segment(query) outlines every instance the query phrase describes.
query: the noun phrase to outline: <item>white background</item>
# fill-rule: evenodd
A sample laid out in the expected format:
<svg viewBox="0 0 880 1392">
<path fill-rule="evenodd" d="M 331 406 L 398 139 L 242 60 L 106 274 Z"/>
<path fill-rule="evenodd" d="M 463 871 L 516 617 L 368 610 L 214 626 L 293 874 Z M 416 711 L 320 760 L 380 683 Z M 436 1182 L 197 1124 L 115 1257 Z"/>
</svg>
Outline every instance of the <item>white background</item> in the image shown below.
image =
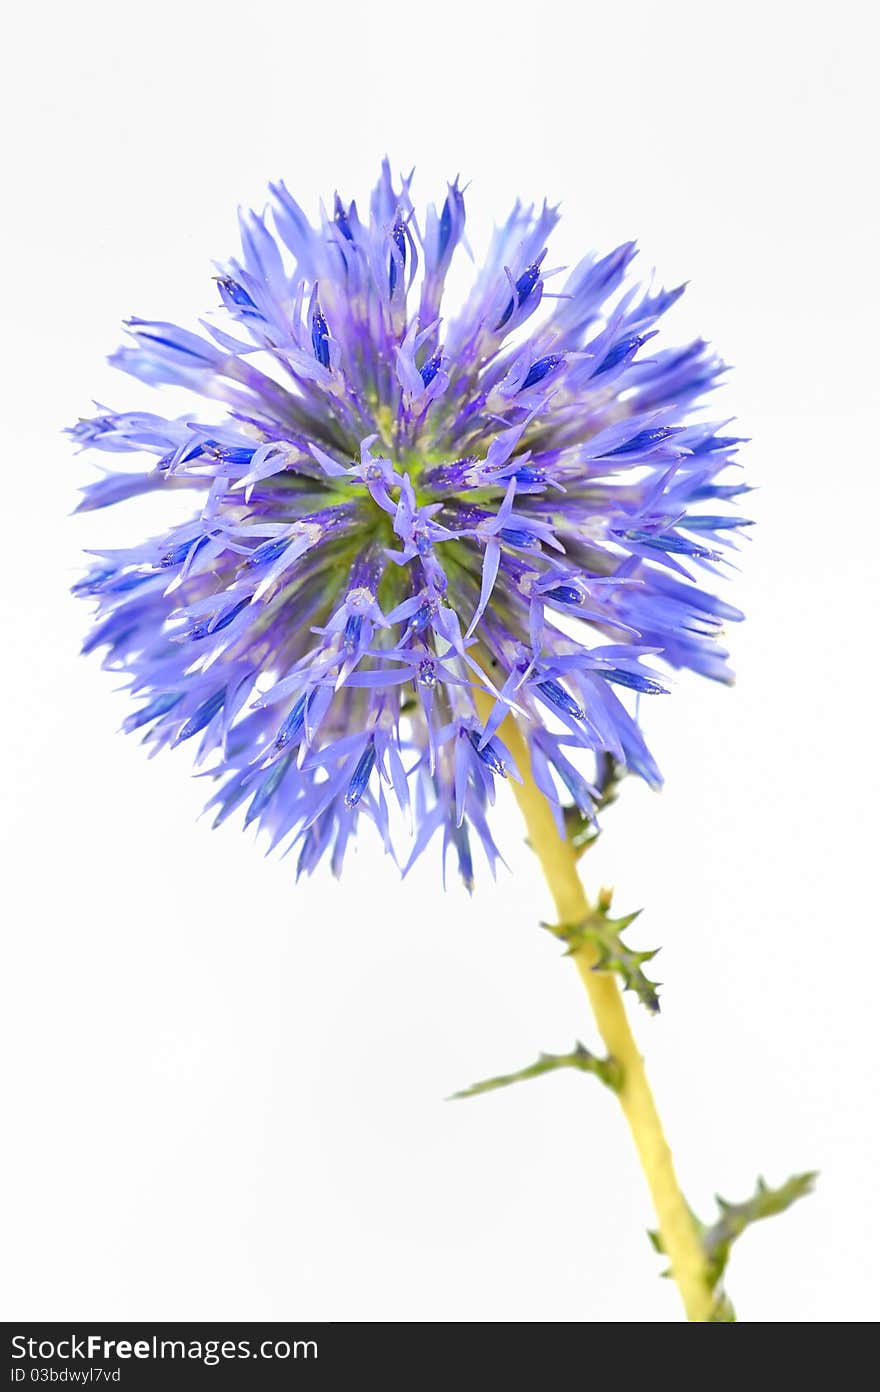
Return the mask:
<svg viewBox="0 0 880 1392">
<path fill-rule="evenodd" d="M 325 873 L 296 888 L 291 861 L 266 860 L 249 835 L 196 822 L 205 786 L 188 778 L 186 751 L 152 761 L 116 731 L 128 707 L 114 677 L 76 655 L 89 611 L 67 596 L 83 547 L 113 536 L 113 517 L 69 518 L 77 485 L 94 475 L 58 433 L 98 400 L 118 408 L 145 403 L 147 392 L 104 366 L 127 313 L 193 322 L 215 299 L 212 261 L 235 250 L 235 203 L 261 204 L 265 182 L 282 175 L 309 210 L 335 188 L 364 197 L 386 150 L 398 170 L 417 164 L 417 197 L 441 197 L 447 175 L 467 178 L 475 247 L 517 194 L 563 201 L 554 262 L 637 235 L 643 271 L 692 283 L 675 327 L 707 334 L 737 368 L 722 403 L 753 439 L 747 454 L 755 528 L 728 596 L 750 616 L 731 636 L 739 683 L 732 691 L 689 678 L 644 712 L 668 785 L 660 797 L 631 785 L 585 869 L 590 886 L 614 882 L 620 909 L 647 907 L 632 942 L 662 946 L 663 1016 L 637 1024 L 689 1199 L 708 1216 L 713 1192 L 744 1198 L 759 1171 L 777 1183 L 794 1169 L 820 1168 L 817 1195 L 744 1237 L 728 1286 L 746 1321 L 871 1321 L 878 1231 L 876 1095 L 877 697 L 876 43 L 865 4 L 400 5 L 272 4 L 29 5 L 9 19 L 3 176 L 4 741 L 0 790 L 6 964 L 2 984 L 9 1123 L 3 1151 L 5 1317 L 675 1321 L 680 1309 L 643 1236 L 652 1216 L 615 1101 L 590 1078 L 564 1073 L 468 1103 L 442 1101 L 455 1087 L 595 1037 L 575 975 L 538 924 L 549 902 L 508 805 L 498 815 L 515 874 L 443 895 L 428 860 L 403 885 L 366 839 L 338 885 Z"/>
</svg>

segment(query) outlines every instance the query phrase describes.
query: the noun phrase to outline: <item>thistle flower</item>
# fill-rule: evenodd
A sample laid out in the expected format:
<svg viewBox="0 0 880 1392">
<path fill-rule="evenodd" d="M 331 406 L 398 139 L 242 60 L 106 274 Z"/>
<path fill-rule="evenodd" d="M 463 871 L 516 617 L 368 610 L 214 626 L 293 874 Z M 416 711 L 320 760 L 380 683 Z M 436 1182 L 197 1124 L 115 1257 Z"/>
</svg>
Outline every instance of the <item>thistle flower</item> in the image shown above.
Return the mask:
<svg viewBox="0 0 880 1392">
<path fill-rule="evenodd" d="M 514 713 L 528 747 L 533 777 L 561 826 L 566 803 L 593 818 L 603 769 L 617 764 L 656 785 L 660 776 L 637 721 L 637 699 L 666 689 L 657 665 L 728 679 L 720 627 L 741 615 L 696 581 L 697 571 L 715 571 L 742 522 L 727 506 L 744 488 L 719 480 L 740 441 L 694 412 L 724 369 L 703 340 L 664 348 L 656 325 L 682 293 L 627 285 L 635 244 L 585 258 L 566 276 L 545 260 L 557 210 L 517 205 L 499 229 L 459 313 L 442 312 L 450 261 L 466 246 L 464 195 L 457 179 L 421 219 L 411 202 L 409 177 L 396 189 L 386 160 L 366 217 L 338 197 L 314 228 L 282 182 L 271 187 L 273 228 L 256 212 L 241 217 L 242 253 L 217 275 L 220 314 L 196 333 L 159 320 L 130 319 L 131 340 L 111 361 L 144 382 L 186 387 L 205 401 L 203 413 L 178 418 L 103 410 L 70 431 L 80 446 L 141 457 L 135 470 L 108 472 L 85 488 L 81 509 L 96 509 L 151 491 L 187 489 L 195 495 L 192 519 L 134 548 L 102 551 L 74 591 L 97 602 L 97 618 L 84 649 L 106 648 L 106 664 L 125 673 L 139 705 L 124 723 L 158 748 L 198 739 L 197 763 L 210 760 L 216 825 L 240 808 L 309 873 L 327 855 L 336 873 L 363 814 L 405 871 L 436 837 L 471 886 L 475 838 L 493 868 L 499 856 L 488 817 L 498 780 L 522 776 L 498 729 Z M 476 692 L 489 693 L 492 713 L 481 718 Z"/>
<path fill-rule="evenodd" d="M 656 325 L 683 293 L 628 283 L 635 244 L 585 258 L 566 275 L 546 265 L 557 210 L 514 205 L 459 311 L 444 314 L 446 274 L 465 241 L 464 193 L 457 179 L 419 219 L 405 178 L 397 189 L 386 160 L 366 217 L 337 197 L 314 228 L 283 183 L 271 187 L 273 214 L 242 216 L 242 257 L 219 268 L 219 313 L 196 333 L 164 321 L 130 319 L 132 342 L 111 360 L 146 383 L 184 387 L 205 399 L 199 413 L 179 418 L 104 410 L 71 430 L 80 446 L 151 457 L 150 465 L 106 473 L 84 489 L 84 511 L 157 490 L 194 493 L 191 519 L 139 546 L 101 551 L 76 591 L 97 601 L 97 620 L 84 649 L 106 648 L 106 664 L 123 672 L 139 704 L 124 724 L 157 748 L 197 740 L 197 762 L 214 781 L 215 825 L 239 809 L 310 873 L 326 856 L 337 874 L 363 814 L 404 871 L 436 840 L 471 888 L 475 842 L 494 870 L 499 854 L 488 817 L 499 780 L 509 779 L 556 908 L 555 933 L 585 984 L 606 1058 L 580 1046 L 465 1089 L 464 1097 L 566 1067 L 593 1074 L 616 1093 L 636 1142 L 657 1216 L 656 1249 L 666 1254 L 689 1321 L 726 1322 L 736 1318 L 722 1282 L 731 1244 L 748 1224 L 783 1210 L 811 1188 L 812 1172 L 730 1206 L 712 1226 L 700 1224 L 684 1199 L 619 987 L 656 1013 L 657 986 L 642 969 L 655 953 L 621 940 L 636 914 L 612 918 L 610 890 L 588 899 L 576 863 L 622 771 L 661 781 L 638 720 L 640 699 L 666 691 L 664 670 L 687 669 L 719 681 L 730 678 L 720 627 L 742 616 L 697 579 L 718 571 L 745 521 L 730 509 L 745 487 L 727 476 L 740 440 L 702 409 L 725 369 L 704 341 L 664 347 Z"/>
</svg>

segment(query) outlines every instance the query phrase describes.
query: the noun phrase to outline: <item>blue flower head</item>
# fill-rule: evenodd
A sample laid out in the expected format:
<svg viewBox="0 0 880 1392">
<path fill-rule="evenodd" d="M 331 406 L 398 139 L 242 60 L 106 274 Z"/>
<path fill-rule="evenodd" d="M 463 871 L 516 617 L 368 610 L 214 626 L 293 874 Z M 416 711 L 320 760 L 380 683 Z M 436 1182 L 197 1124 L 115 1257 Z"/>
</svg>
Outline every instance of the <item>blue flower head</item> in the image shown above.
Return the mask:
<svg viewBox="0 0 880 1392">
<path fill-rule="evenodd" d="M 559 816 L 569 802 L 592 816 L 597 769 L 613 761 L 655 784 L 660 778 L 637 721 L 637 697 L 664 691 L 657 663 L 727 679 L 720 625 L 742 617 L 694 579 L 717 566 L 743 521 L 727 509 L 743 486 L 719 481 L 740 442 L 695 412 L 724 369 L 703 341 L 664 348 L 656 324 L 681 294 L 627 284 L 634 244 L 584 258 L 567 276 L 547 265 L 547 243 L 558 213 L 517 204 L 498 230 L 461 310 L 443 313 L 446 272 L 465 244 L 464 195 L 456 180 L 439 205 L 417 214 L 406 178 L 397 188 L 386 161 L 366 214 L 337 196 L 314 227 L 282 183 L 272 187 L 272 225 L 255 212 L 241 218 L 242 252 L 216 278 L 219 312 L 197 333 L 157 320 L 129 320 L 130 343 L 112 361 L 146 383 L 183 386 L 205 402 L 201 412 L 181 418 L 103 411 L 70 431 L 80 446 L 135 456 L 135 468 L 109 471 L 85 488 L 81 509 L 96 509 L 149 491 L 188 490 L 194 498 L 191 520 L 135 548 L 102 552 L 75 592 L 95 600 L 98 615 L 84 649 L 106 648 L 108 665 L 123 671 L 139 704 L 125 722 L 157 747 L 194 740 L 215 781 L 216 823 L 240 808 L 309 873 L 326 855 L 337 873 L 361 816 L 367 815 L 404 869 L 438 838 L 470 887 L 476 841 L 493 867 L 498 856 L 488 817 L 498 780 L 521 776 L 498 731 L 512 713 L 525 735 L 535 779 Z"/>
</svg>

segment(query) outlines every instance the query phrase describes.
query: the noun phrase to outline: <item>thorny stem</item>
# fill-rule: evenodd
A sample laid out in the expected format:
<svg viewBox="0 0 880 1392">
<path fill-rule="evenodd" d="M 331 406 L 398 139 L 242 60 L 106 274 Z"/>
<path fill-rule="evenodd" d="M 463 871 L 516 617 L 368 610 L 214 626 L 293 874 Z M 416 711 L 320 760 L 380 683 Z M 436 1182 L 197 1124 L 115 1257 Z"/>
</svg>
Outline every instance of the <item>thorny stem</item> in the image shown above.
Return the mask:
<svg viewBox="0 0 880 1392">
<path fill-rule="evenodd" d="M 690 1322 L 711 1322 L 713 1303 L 711 1284 L 694 1223 L 679 1186 L 672 1159 L 646 1075 L 645 1068 L 626 1015 L 621 993 L 613 975 L 592 971 L 598 955 L 593 947 L 585 944 L 573 953 L 574 961 L 585 986 L 599 1030 L 608 1051 L 621 1068 L 622 1080 L 617 1095 L 633 1137 L 652 1198 L 663 1246 Z M 575 851 L 568 841 L 560 837 L 549 804 L 532 777 L 527 746 L 513 717 L 507 716 L 499 731 L 522 776 L 523 783 L 510 782 L 527 827 L 530 844 L 539 860 L 561 924 L 575 924 L 584 919 L 590 908 L 577 870 Z M 494 703 L 487 693 L 475 691 L 482 718 L 487 717 Z"/>
</svg>

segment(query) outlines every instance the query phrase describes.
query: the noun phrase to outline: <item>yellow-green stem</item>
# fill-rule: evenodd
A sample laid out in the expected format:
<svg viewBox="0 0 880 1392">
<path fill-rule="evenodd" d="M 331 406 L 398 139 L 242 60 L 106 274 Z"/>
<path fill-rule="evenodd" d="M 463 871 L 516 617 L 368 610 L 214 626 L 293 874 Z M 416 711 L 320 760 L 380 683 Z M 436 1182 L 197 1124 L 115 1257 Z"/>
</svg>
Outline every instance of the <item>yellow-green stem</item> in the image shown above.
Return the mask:
<svg viewBox="0 0 880 1392">
<path fill-rule="evenodd" d="M 704 1258 L 688 1208 L 677 1181 L 672 1159 L 646 1075 L 644 1062 L 633 1037 L 617 981 L 609 974 L 595 972 L 596 951 L 585 945 L 572 955 L 589 997 L 596 1022 L 606 1047 L 622 1070 L 622 1083 L 617 1095 L 632 1134 L 653 1201 L 663 1245 L 689 1321 L 710 1322 L 713 1302 Z M 530 844 L 539 860 L 553 898 L 560 924 L 575 924 L 589 913 L 589 905 L 577 869 L 575 851 L 568 841 L 560 837 L 549 804 L 532 777 L 527 747 L 515 720 L 508 716 L 499 732 L 522 774 L 523 783 L 510 782 L 526 823 Z M 477 690 L 477 703 L 485 719 L 493 705 L 492 698 Z"/>
</svg>

